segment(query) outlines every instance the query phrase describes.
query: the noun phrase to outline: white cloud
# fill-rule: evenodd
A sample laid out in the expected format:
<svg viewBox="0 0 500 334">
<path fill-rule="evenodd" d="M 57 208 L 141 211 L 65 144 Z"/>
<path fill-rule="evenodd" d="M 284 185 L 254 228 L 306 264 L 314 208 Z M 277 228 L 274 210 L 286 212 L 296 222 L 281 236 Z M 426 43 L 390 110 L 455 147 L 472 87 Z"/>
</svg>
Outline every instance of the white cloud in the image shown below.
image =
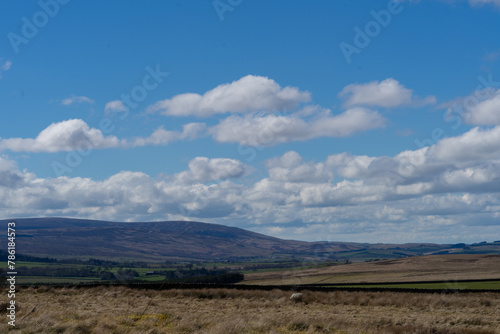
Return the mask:
<svg viewBox="0 0 500 334">
<path fill-rule="evenodd" d="M 323 161 L 305 161 L 298 152 L 292 151 L 266 161 L 267 175 L 258 179 L 245 179 L 254 170 L 237 159 L 197 157 L 190 161 L 186 170 L 156 178 L 139 172 L 123 171 L 101 181 L 78 177 L 38 178 L 33 174 L 20 170 L 15 162 L 0 155 L 0 207 L 5 216 L 72 216 L 118 220 L 159 220 L 194 218 L 209 222 L 243 224 L 291 238 L 353 239 L 367 241 L 397 241 L 390 239 L 393 235 L 404 236 L 399 242 L 429 240 L 448 242 L 444 238 L 476 238 L 498 232 L 493 224 L 500 216 L 500 129 L 497 116 L 497 94 L 485 96 L 467 110 L 463 117 L 471 124 L 498 125 L 487 129 L 476 127 L 459 136 L 443 139 L 431 146 L 401 152 L 393 156 L 372 156 L 344 153 L 332 154 Z M 360 85 L 350 85 L 343 92 L 347 105 L 357 105 L 337 115 L 328 110 L 308 105 L 295 113 L 271 114 L 269 110 L 288 110 L 302 101 L 297 97 L 304 93 L 292 87 L 290 95 L 279 102 L 276 96 L 286 91 L 270 79 L 250 76 L 249 83 L 262 82 L 263 88 L 247 92 L 241 89 L 250 84 L 238 82 L 220 86 L 205 94 L 196 96 L 197 104 L 184 106 L 173 104 L 164 110 L 173 114 L 183 109 L 191 115 L 206 116 L 224 112 L 248 112 L 244 115 L 231 115 L 210 128 L 204 123 L 186 123 L 180 131 L 165 130 L 161 125 L 150 136 L 127 139 L 119 139 L 90 126 L 82 120 L 69 120 L 51 124 L 35 138 L 0 139 L 0 151 L 33 152 L 53 152 L 92 148 L 126 148 L 149 145 L 166 145 L 174 141 L 195 139 L 210 133 L 217 142 L 231 142 L 255 146 L 264 146 L 323 137 L 345 137 L 361 131 L 383 127 L 386 120 L 376 111 L 356 106 L 365 105 L 388 107 L 426 103 L 413 96 L 413 92 L 392 79 Z M 105 111 L 127 111 L 119 100 L 106 103 Z M 266 95 L 262 92 L 271 92 L 268 102 L 245 100 L 244 96 Z M 270 82 L 279 87 L 273 92 L 268 86 Z M 238 110 L 236 101 L 247 101 Z M 265 114 L 248 111 L 266 109 Z M 381 87 L 388 80 L 389 87 Z M 193 97 L 183 94 L 188 100 Z"/>
<path fill-rule="evenodd" d="M 326 167 L 324 163 L 316 163 L 304 162 L 299 154 L 295 151 L 291 151 L 278 158 L 274 158 L 267 161 L 266 165 L 268 169 L 269 177 L 272 180 L 288 182 L 320 182 L 331 181 L 334 177 L 332 170 Z"/>
<path fill-rule="evenodd" d="M 23 176 L 18 170 L 17 164 L 13 161 L 8 159 L 5 157 L 0 156 L 0 187 L 15 187 L 19 182 L 23 180 Z"/>
<path fill-rule="evenodd" d="M 481 160 L 500 159 L 500 125 L 493 128 L 484 130 L 477 127 L 472 129 L 465 133 L 457 137 L 445 138 L 429 149 L 428 155 L 435 160 L 444 161 L 450 161 L 457 162 L 464 161 Z"/>
<path fill-rule="evenodd" d="M 346 99 L 344 103 L 344 107 L 350 107 L 358 105 L 383 107 L 390 108 L 406 105 L 422 106 L 422 105 L 435 103 L 435 97 L 429 96 L 422 100 L 414 97 L 412 90 L 406 88 L 393 78 L 389 78 L 380 82 L 378 81 L 374 81 L 364 84 L 351 84 L 345 87 L 339 94 L 340 97 Z"/>
<path fill-rule="evenodd" d="M 422 241 L 449 242 L 450 238 L 474 241 L 498 232 L 498 225 L 493 225 L 500 215 L 500 150 L 494 146 L 499 142 L 500 130 L 496 128 L 487 130 L 474 129 L 460 136 L 444 139 L 432 146 L 388 156 L 374 157 L 344 153 L 330 155 L 323 161 L 306 161 L 296 152 L 292 151 L 268 160 L 265 164 L 269 175 L 259 178 L 246 178 L 253 169 L 236 159 L 198 157 L 190 160 L 187 170 L 157 178 L 139 172 L 123 171 L 101 181 L 77 177 L 39 178 L 25 171 L 20 171 L 14 162 L 5 157 L 0 157 L 0 205 L 4 216 L 74 216 L 100 219 L 135 220 L 195 219 L 210 222 L 240 224 L 265 232 L 274 231 L 283 237 L 314 240 L 341 240 L 405 242 Z M 241 184 L 234 183 L 231 179 L 241 180 Z"/>
<path fill-rule="evenodd" d="M 188 93 L 177 95 L 170 99 L 166 99 L 158 102 L 148 108 L 149 112 L 160 112 L 165 115 L 176 116 L 188 116 L 192 115 L 200 117 L 206 117 L 214 114 L 227 113 L 241 113 L 255 111 L 280 111 L 293 109 L 302 102 L 308 102 L 310 99 L 310 93 L 301 91 L 297 88 L 288 86 L 283 88 L 278 85 L 275 81 L 266 77 L 248 75 L 229 84 L 222 84 L 202 95 L 193 93 Z"/>
<path fill-rule="evenodd" d="M 463 116 L 466 123 L 474 125 L 500 125 L 500 89 L 495 92 L 487 99 L 482 101 L 478 101 L 478 103 L 466 109 Z"/>
<path fill-rule="evenodd" d="M 302 103 L 310 100 L 310 94 L 293 87 L 281 87 L 270 78 L 248 75 L 232 83 L 220 85 L 202 95 L 190 93 L 182 94 L 159 102 L 148 108 L 150 112 L 158 111 L 166 115 L 175 116 L 210 116 L 221 113 L 245 113 L 245 115 L 232 115 L 223 119 L 216 125 L 208 128 L 208 132 L 219 143 L 236 143 L 253 146 L 266 146 L 297 141 L 303 141 L 321 137 L 331 137 L 336 138 L 347 137 L 357 133 L 385 126 L 385 119 L 376 111 L 361 107 L 366 106 L 396 107 L 402 105 L 419 106 L 435 102 L 433 95 L 423 99 L 416 98 L 411 91 L 392 78 L 380 82 L 376 81 L 365 84 L 355 84 L 345 87 L 339 95 L 346 99 L 345 105 L 349 108 L 340 114 L 332 115 L 332 111 L 309 105 L 293 113 L 269 113 L 273 111 L 289 111 Z"/>
<path fill-rule="evenodd" d="M 105 136 L 100 129 L 90 128 L 82 119 L 69 119 L 71 120 L 53 123 L 45 129 L 35 138 L 20 138 L 0 139 L 0 151 L 8 150 L 16 152 L 48 152 L 71 151 L 79 149 L 86 150 L 90 148 L 105 148 L 116 147 L 120 145 L 119 140 L 114 136 Z"/>
<path fill-rule="evenodd" d="M 128 107 L 125 106 L 121 100 L 114 100 L 107 103 L 106 102 L 105 108 L 105 112 L 109 113 L 110 112 L 123 112 L 128 111 Z"/>
<path fill-rule="evenodd" d="M 183 126 L 183 132 L 175 131 L 170 131 L 166 130 L 162 127 L 160 127 L 156 130 L 148 137 L 144 138 L 140 137 L 135 138 L 130 144 L 130 146 L 134 147 L 150 145 L 166 145 L 172 142 L 180 140 L 188 139 L 192 140 L 202 136 L 207 126 L 203 123 L 190 123 Z"/>
<path fill-rule="evenodd" d="M 377 158 L 364 155 L 362 156 L 353 156 L 346 153 L 342 153 L 338 154 L 330 155 L 326 160 L 326 165 L 335 170 L 341 176 L 347 178 L 363 178 L 368 176 L 367 172 L 368 168 L 373 162 Z M 385 169 L 390 166 L 380 166 Z"/>
<path fill-rule="evenodd" d="M 226 178 L 241 177 L 241 169 L 247 169 L 241 163 L 227 159 L 193 159 L 188 172 L 194 178 L 189 182 L 168 181 L 163 179 L 155 179 L 141 172 L 122 171 L 102 181 L 97 181 L 87 178 L 73 177 L 62 177 L 42 179 L 26 172 L 19 171 L 16 164 L 7 159 L 0 158 L 0 204 L 3 216 L 41 216 L 46 215 L 91 217 L 101 219 L 142 220 L 163 219 L 170 217 L 174 219 L 184 216 L 197 216 L 214 217 L 231 215 L 236 209 L 238 197 L 236 193 L 241 193 L 241 187 L 229 181 L 222 181 L 215 185 L 204 185 L 198 181 L 215 177 Z M 206 172 L 197 170 L 197 166 L 200 162 L 213 169 Z M 217 169 L 223 167 L 222 171 Z"/>
<path fill-rule="evenodd" d="M 296 152 L 289 152 L 279 158 L 272 159 L 268 163 L 269 178 L 259 181 L 252 191 L 252 198 L 264 198 L 277 204 L 293 202 L 312 207 L 356 205 L 371 203 L 389 203 L 395 200 L 402 200 L 424 196 L 439 196 L 443 194 L 460 192 L 487 193 L 500 191 L 500 127 L 488 130 L 473 129 L 461 136 L 444 139 L 433 146 L 411 151 L 405 151 L 392 157 L 379 157 L 355 156 L 344 153 L 329 156 L 324 163 L 305 163 Z M 334 174 L 346 180 L 333 179 Z"/>
<path fill-rule="evenodd" d="M 254 114 L 242 116 L 233 115 L 223 120 L 218 124 L 210 129 L 209 131 L 217 142 L 233 142 L 253 146 L 266 146 L 295 141 L 302 141 L 322 137 L 346 137 L 358 132 L 383 127 L 385 123 L 384 118 L 374 111 L 362 108 L 352 108 L 338 115 L 331 116 L 329 111 L 316 115 L 316 117 L 306 120 L 299 117 L 295 114 L 289 115 L 270 115 Z"/>
<path fill-rule="evenodd" d="M 190 123 L 183 126 L 183 131 L 168 131 L 161 127 L 157 128 L 149 137 L 137 137 L 131 140 L 123 139 L 119 140 L 116 136 L 110 135 L 106 137 L 100 129 L 92 128 L 85 122 L 80 119 L 71 119 L 69 120 L 53 123 L 39 133 L 36 138 L 10 138 L 4 139 L 0 138 L 0 151 L 10 150 L 16 152 L 47 152 L 52 153 L 56 152 L 81 150 L 86 151 L 90 149 L 122 148 L 126 148 L 150 145 L 166 145 L 172 142 L 182 140 L 193 140 L 203 135 L 206 127 L 204 123 Z"/>
<path fill-rule="evenodd" d="M 237 160 L 224 158 L 218 158 L 210 159 L 206 157 L 198 157 L 193 159 L 189 163 L 189 170 L 176 174 L 173 178 L 176 182 L 187 183 L 215 181 L 219 181 L 232 178 L 238 178 L 248 174 L 253 169 Z"/>
<path fill-rule="evenodd" d="M 62 100 L 61 104 L 67 106 L 71 105 L 75 103 L 84 103 L 93 104 L 94 102 L 93 100 L 85 96 L 73 96 Z"/>
</svg>

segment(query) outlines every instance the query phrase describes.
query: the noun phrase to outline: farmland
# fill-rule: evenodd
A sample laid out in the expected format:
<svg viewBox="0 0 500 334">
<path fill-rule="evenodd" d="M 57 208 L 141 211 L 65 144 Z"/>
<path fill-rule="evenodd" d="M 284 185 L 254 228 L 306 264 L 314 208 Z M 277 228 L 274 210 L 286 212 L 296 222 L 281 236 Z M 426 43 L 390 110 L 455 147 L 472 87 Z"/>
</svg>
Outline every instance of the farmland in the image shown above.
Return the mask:
<svg viewBox="0 0 500 334">
<path fill-rule="evenodd" d="M 73 263 L 69 259 L 64 262 L 46 262 L 20 261 L 16 262 L 18 270 L 17 281 L 22 284 L 45 283 L 66 283 L 97 282 L 115 280 L 121 281 L 126 280 L 133 280 L 153 282 L 169 278 L 218 274 L 229 272 L 237 272 L 246 274 L 260 272 L 283 272 L 289 270 L 305 270 L 315 268 L 323 268 L 330 265 L 341 265 L 336 262 L 308 262 L 286 261 L 262 262 L 209 262 L 187 263 L 170 263 L 166 264 L 156 263 L 126 263 L 114 262 L 104 265 L 97 265 Z M 8 263 L 0 261 L 0 266 L 5 268 Z M 78 276 L 70 275 L 77 272 Z M 125 276 L 124 271 L 130 274 Z M 44 275 L 35 275 L 41 273 Z"/>
<path fill-rule="evenodd" d="M 245 284 L 271 285 L 296 284 L 323 284 L 327 285 L 358 283 L 378 283 L 438 281 L 451 284 L 457 281 L 468 280 L 493 279 L 500 279 L 499 266 L 500 256 L 496 255 L 466 254 L 458 255 L 440 255 L 413 257 L 392 260 L 357 263 L 302 270 L 294 270 L 259 273 L 250 273 L 245 276 Z"/>
<path fill-rule="evenodd" d="M 56 263 L 21 261 L 17 263 L 19 273 L 16 281 L 20 284 L 51 283 L 65 283 L 69 284 L 112 281 L 116 282 L 127 281 L 160 282 L 166 279 L 177 281 L 183 278 L 199 276 L 213 276 L 228 273 L 240 273 L 245 275 L 245 280 L 239 284 L 250 285 L 311 285 L 337 287 L 341 286 L 346 287 L 352 286 L 357 287 L 375 287 L 398 288 L 451 289 L 500 289 L 498 266 L 499 255 L 461 254 L 458 255 L 438 255 L 356 263 L 338 262 L 310 262 L 288 261 L 219 262 L 169 263 L 106 262 L 89 265 L 95 260 L 89 260 L 77 263 L 54 262 Z"/>
<path fill-rule="evenodd" d="M 281 261 L 171 263 L 157 264 L 109 262 L 91 266 L 91 262 L 67 263 L 18 262 L 19 266 L 34 270 L 38 268 L 72 268 L 93 273 L 107 271 L 121 277 L 119 273 L 134 272 L 133 282 L 157 282 L 154 288 L 148 285 L 106 285 L 106 281 L 95 277 L 18 276 L 19 287 L 16 293 L 17 321 L 15 329 L 10 329 L 8 333 L 207 333 L 374 333 L 500 334 L 500 292 L 474 292 L 474 289 L 500 290 L 500 278 L 498 274 L 498 255 L 455 255 L 440 255 L 355 263 L 345 262 L 315 262 Z M 245 272 L 245 280 L 228 288 L 203 288 L 191 285 L 169 286 L 159 284 L 168 272 L 187 275 L 206 271 Z M 304 295 L 303 302 L 296 303 L 289 300 L 291 289 L 299 289 Z M 317 291 L 299 284 L 312 284 L 319 289 L 327 288 L 333 291 Z M 57 287 L 33 284 L 40 282 L 63 284 Z M 104 283 L 99 286 L 71 284 L 71 283 Z M 0 324 L 0 332 L 7 332 L 7 323 Z M 278 285 L 287 285 L 289 290 L 278 289 Z M 6 304 L 1 304 L 1 312 L 5 312 Z M 458 290 L 469 289 L 467 293 Z"/>
</svg>

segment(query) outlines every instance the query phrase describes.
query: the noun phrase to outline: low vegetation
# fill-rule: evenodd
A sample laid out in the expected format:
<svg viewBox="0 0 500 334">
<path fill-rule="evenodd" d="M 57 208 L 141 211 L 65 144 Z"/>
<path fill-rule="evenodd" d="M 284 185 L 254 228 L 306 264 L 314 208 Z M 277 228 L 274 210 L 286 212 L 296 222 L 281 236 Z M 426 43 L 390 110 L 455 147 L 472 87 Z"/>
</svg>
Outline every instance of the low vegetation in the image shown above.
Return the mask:
<svg viewBox="0 0 500 334">
<path fill-rule="evenodd" d="M 327 284 L 331 285 L 345 283 L 377 283 L 382 282 L 393 283 L 433 281 L 439 281 L 449 285 L 454 285 L 456 281 L 471 280 L 477 280 L 500 279 L 498 264 L 500 260 L 500 255 L 478 254 L 455 254 L 451 255 L 438 255 L 414 257 L 362 263 L 357 263 L 301 270 L 295 270 L 255 273 L 246 274 L 244 284 L 270 285 L 297 284 Z"/>
<path fill-rule="evenodd" d="M 200 333 L 211 334 L 228 333 L 331 333 L 402 334 L 406 333 L 461 334 L 500 334 L 500 295 L 491 293 L 443 294 L 420 294 L 385 292 L 313 292 L 303 291 L 302 302 L 292 302 L 289 298 L 292 293 L 279 290 L 259 291 L 224 289 L 138 290 L 125 287 L 102 286 L 91 288 L 72 288 L 24 287 L 16 295 L 18 309 L 16 327 L 10 331 L 5 320 L 0 325 L 0 333 L 44 333 Z M 5 312 L 5 305 L 0 305 L 1 312 Z"/>
</svg>

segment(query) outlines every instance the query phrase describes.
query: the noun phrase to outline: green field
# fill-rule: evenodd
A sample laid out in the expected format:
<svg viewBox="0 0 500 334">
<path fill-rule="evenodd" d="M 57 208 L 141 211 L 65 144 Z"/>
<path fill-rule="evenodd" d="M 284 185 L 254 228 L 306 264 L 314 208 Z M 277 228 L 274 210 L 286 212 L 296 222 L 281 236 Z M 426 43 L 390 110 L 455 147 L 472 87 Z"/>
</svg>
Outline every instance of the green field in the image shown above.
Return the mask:
<svg viewBox="0 0 500 334">
<path fill-rule="evenodd" d="M 86 265 L 74 264 L 70 264 L 72 265 L 60 263 L 53 263 L 37 262 L 19 261 L 15 261 L 16 267 L 17 268 L 22 267 L 26 267 L 30 268 L 35 267 L 61 267 L 70 266 L 74 268 L 86 267 L 84 266 Z M 7 266 L 7 262 L 0 262 L 1 269 L 2 268 L 6 268 Z"/>
<path fill-rule="evenodd" d="M 100 278 L 72 277 L 59 277 L 37 276 L 16 276 L 16 283 L 23 284 L 49 283 L 68 283 L 75 284 L 89 282 L 93 282 L 100 281 Z"/>
<path fill-rule="evenodd" d="M 244 274 L 252 273 L 281 272 L 293 270 L 302 270 L 314 268 L 321 268 L 329 265 L 338 264 L 337 262 L 324 262 L 320 263 L 314 262 L 284 261 L 268 262 L 264 261 L 236 262 L 216 262 L 184 263 L 176 263 L 171 265 L 159 264 L 149 264 L 148 267 L 118 266 L 109 267 L 81 264 L 57 263 L 40 262 L 16 261 L 16 268 L 26 267 L 31 268 L 39 267 L 44 268 L 90 268 L 95 269 L 99 268 L 116 274 L 120 268 L 134 270 L 140 275 L 134 279 L 152 282 L 161 281 L 165 279 L 165 275 L 145 275 L 150 271 L 173 271 L 190 268 L 195 269 L 205 268 L 209 269 L 213 268 L 237 271 Z M 101 279 L 97 277 L 71 277 L 49 276 L 23 276 L 21 271 L 17 276 L 18 282 L 26 284 L 35 283 L 76 283 L 92 281 L 100 281 Z M 0 268 L 7 268 L 7 262 L 0 262 Z"/>
<path fill-rule="evenodd" d="M 46 283 L 78 283 L 103 281 L 99 273 L 105 271 L 113 273 L 118 281 L 131 279 L 117 273 L 120 269 L 136 271 L 138 275 L 132 279 L 149 282 L 157 282 L 165 280 L 165 274 L 147 275 L 147 272 L 156 271 L 174 272 L 179 270 L 182 276 L 186 270 L 197 270 L 202 268 L 235 271 L 245 274 L 245 280 L 239 284 L 275 285 L 299 284 L 320 284 L 327 287 L 432 289 L 442 290 L 451 289 L 471 289 L 500 290 L 500 280 L 495 269 L 498 258 L 486 255 L 442 255 L 444 256 L 418 257 L 386 261 L 376 261 L 365 263 L 329 262 L 271 261 L 227 262 L 169 263 L 142 265 L 137 263 L 137 266 L 117 263 L 107 266 L 80 264 L 18 261 L 15 266 L 18 270 L 17 282 L 21 284 Z M 39 267 L 50 269 L 45 273 L 32 272 L 32 276 L 24 275 L 20 267 L 33 268 Z M 62 270 L 61 269 L 80 269 L 80 274 Z M 418 281 L 443 281 L 438 283 L 414 283 Z M 0 262 L 0 267 L 7 268 L 7 262 Z M 471 276 L 465 276 L 461 274 L 470 272 Z M 382 282 L 375 285 L 368 282 Z M 476 280 L 471 282 L 463 282 L 467 280 Z"/>
<path fill-rule="evenodd" d="M 24 276 L 19 272 L 16 278 L 17 282 L 22 284 L 43 283 L 76 283 L 96 281 L 101 281 L 101 279 L 97 277 L 68 277 L 46 276 Z M 76 264 L 54 263 L 19 261 L 15 261 L 17 270 L 22 267 L 32 268 L 36 267 L 49 268 L 82 268 L 89 267 L 88 265 Z M 146 272 L 150 271 L 159 270 L 165 271 L 170 270 L 176 270 L 176 268 L 170 267 L 141 268 L 129 267 L 124 267 L 124 269 L 132 269 L 138 272 L 139 276 L 135 278 L 137 279 L 148 281 L 162 281 L 165 277 L 161 275 L 150 275 L 146 276 Z M 107 270 L 116 274 L 121 267 L 112 267 Z M 7 268 L 7 262 L 0 262 L 0 268 Z M 97 268 L 97 266 L 89 266 L 94 268 Z"/>
<path fill-rule="evenodd" d="M 178 263 L 170 266 L 158 264 L 151 264 L 147 267 L 119 266 L 108 267 L 80 264 L 58 263 L 15 261 L 18 274 L 16 277 L 18 283 L 23 284 L 46 283 L 69 283 L 74 284 L 88 282 L 98 282 L 102 280 L 97 277 L 71 277 L 51 276 L 47 275 L 41 276 L 23 276 L 19 269 L 20 267 L 33 268 L 37 267 L 44 268 L 90 268 L 95 269 L 100 268 L 116 274 L 120 268 L 134 270 L 140 275 L 133 279 L 150 282 L 164 281 L 165 275 L 146 275 L 147 272 L 154 271 L 175 271 L 179 269 L 185 269 L 190 268 L 195 269 L 206 268 L 210 269 L 216 267 L 219 269 L 225 268 L 235 270 L 246 266 L 261 265 L 271 265 L 275 264 L 280 265 L 284 263 L 260 262 L 226 263 L 222 262 L 201 263 L 193 264 L 186 264 Z M 262 269 L 260 268 L 255 270 L 238 270 L 241 272 L 257 272 L 283 270 L 291 270 L 288 268 L 270 268 Z M 301 263 L 296 263 L 297 267 L 294 267 L 295 270 L 309 268 L 312 266 L 301 266 Z M 7 262 L 0 262 L 0 268 L 7 269 Z"/>
</svg>

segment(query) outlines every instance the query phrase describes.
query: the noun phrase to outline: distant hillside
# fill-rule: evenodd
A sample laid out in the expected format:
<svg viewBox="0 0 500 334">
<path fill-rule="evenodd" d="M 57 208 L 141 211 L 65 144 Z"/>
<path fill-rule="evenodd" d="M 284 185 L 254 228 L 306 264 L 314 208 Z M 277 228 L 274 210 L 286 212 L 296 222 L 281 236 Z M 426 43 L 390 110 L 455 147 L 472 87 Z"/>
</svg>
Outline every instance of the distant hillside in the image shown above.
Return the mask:
<svg viewBox="0 0 500 334">
<path fill-rule="evenodd" d="M 480 254 L 450 254 L 444 255 L 422 256 L 364 263 L 356 263 L 348 265 L 339 265 L 320 268 L 290 271 L 285 275 L 281 272 L 268 272 L 245 274 L 245 284 L 273 285 L 292 284 L 325 284 L 348 283 L 403 282 L 438 281 L 448 282 L 450 288 L 458 288 L 457 280 L 499 279 L 500 275 L 499 268 L 500 255 Z"/>
<path fill-rule="evenodd" d="M 31 218 L 29 219 L 13 219 L 16 223 L 16 241 L 17 253 L 44 257 L 65 258 L 101 258 L 123 260 L 152 261 L 178 260 L 222 260 L 252 258 L 273 258 L 294 257 L 311 260 L 342 259 L 364 260 L 378 258 L 396 258 L 440 252 L 463 252 L 466 245 L 407 244 L 403 245 L 393 245 L 334 242 L 308 242 L 280 239 L 233 227 L 198 222 L 178 221 L 125 223 L 65 218 Z M 495 253 L 489 245 L 481 244 L 483 253 Z M 7 222 L 12 220 L 0 220 L 6 232 Z M 6 249 L 6 242 L 3 242 L 0 249 Z M 500 242 L 495 249 L 500 250 Z"/>
</svg>

